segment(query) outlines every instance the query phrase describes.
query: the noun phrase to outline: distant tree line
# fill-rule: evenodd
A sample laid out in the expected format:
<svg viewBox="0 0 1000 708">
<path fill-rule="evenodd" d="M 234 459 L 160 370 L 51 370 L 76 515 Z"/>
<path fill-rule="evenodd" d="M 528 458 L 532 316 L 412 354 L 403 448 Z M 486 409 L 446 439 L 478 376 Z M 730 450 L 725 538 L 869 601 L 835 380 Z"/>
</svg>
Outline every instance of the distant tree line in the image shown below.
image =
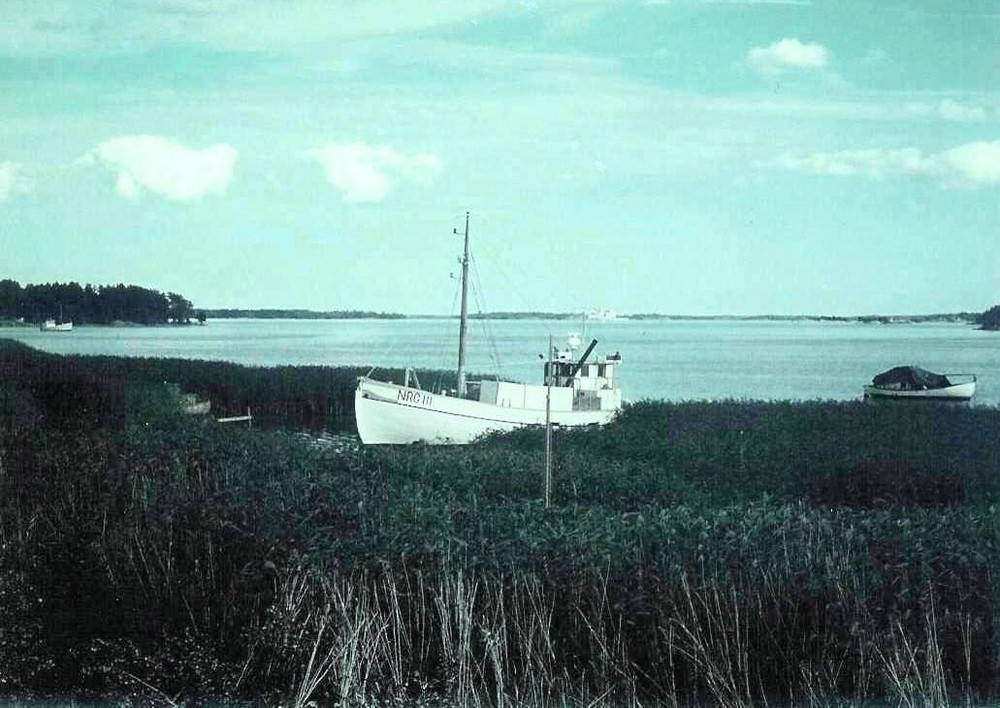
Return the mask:
<svg viewBox="0 0 1000 708">
<path fill-rule="evenodd" d="M 81 285 L 75 282 L 20 285 L 16 280 L 0 279 L 0 320 L 15 320 L 23 318 L 25 322 L 39 322 L 49 319 L 60 319 L 82 324 L 108 324 L 118 321 L 148 324 L 186 323 L 195 318 L 204 321 L 204 313 L 195 311 L 191 302 L 178 293 L 162 293 L 158 291 L 133 285 Z"/>
<path fill-rule="evenodd" d="M 561 312 L 526 311 L 524 312 L 502 312 L 470 313 L 470 319 L 500 320 L 578 320 L 584 316 L 581 312 Z"/>
<path fill-rule="evenodd" d="M 1000 329 L 1000 305 L 992 307 L 984 312 L 978 319 L 978 321 L 982 329 L 995 331 Z"/>
<path fill-rule="evenodd" d="M 406 319 L 403 314 L 353 310 L 339 311 L 318 311 L 302 309 L 229 309 L 210 309 L 205 311 L 206 316 L 215 319 L 230 319 L 237 318 L 260 319 Z"/>
<path fill-rule="evenodd" d="M 977 322 L 982 315 L 972 312 L 959 312 L 955 313 L 943 313 L 908 315 L 903 314 L 889 315 L 852 315 L 848 316 L 826 315 L 675 315 L 656 313 L 644 313 L 620 315 L 620 319 L 641 320 L 713 321 L 757 321 L 796 322 L 803 321 L 878 324 L 943 322 L 955 323 Z"/>
</svg>

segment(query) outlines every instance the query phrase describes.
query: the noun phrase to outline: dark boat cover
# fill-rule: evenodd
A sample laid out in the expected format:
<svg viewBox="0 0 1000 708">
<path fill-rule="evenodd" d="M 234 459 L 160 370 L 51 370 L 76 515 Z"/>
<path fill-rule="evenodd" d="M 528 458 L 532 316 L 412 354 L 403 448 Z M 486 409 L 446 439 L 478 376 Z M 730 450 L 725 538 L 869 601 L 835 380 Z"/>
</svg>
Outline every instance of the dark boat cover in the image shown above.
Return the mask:
<svg viewBox="0 0 1000 708">
<path fill-rule="evenodd" d="M 944 388 L 952 385 L 945 375 L 934 373 L 915 366 L 899 366 L 877 375 L 872 380 L 873 385 L 882 388 L 899 388 L 905 390 L 920 390 Z"/>
</svg>

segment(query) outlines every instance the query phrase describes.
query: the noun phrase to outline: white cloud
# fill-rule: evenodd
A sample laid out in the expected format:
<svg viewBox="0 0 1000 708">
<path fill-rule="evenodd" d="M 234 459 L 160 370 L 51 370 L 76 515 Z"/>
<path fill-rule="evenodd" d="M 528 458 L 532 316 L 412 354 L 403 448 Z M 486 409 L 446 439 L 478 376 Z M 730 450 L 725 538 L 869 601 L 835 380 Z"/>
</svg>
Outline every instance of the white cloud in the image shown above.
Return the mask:
<svg viewBox="0 0 1000 708">
<path fill-rule="evenodd" d="M 989 142 L 981 141 L 963 145 L 944 152 L 939 158 L 941 162 L 952 169 L 966 181 L 975 184 L 1000 184 L 1000 141 Z"/>
<path fill-rule="evenodd" d="M 20 191 L 21 183 L 18 176 L 19 167 L 16 163 L 8 161 L 0 162 L 0 202 L 5 201 L 16 191 Z"/>
<path fill-rule="evenodd" d="M 986 112 L 983 108 L 976 106 L 965 106 L 951 99 L 943 99 L 937 106 L 937 112 L 943 119 L 954 121 L 974 121 L 985 120 L 986 116 Z"/>
<path fill-rule="evenodd" d="M 905 105 L 905 110 L 908 115 L 927 118 L 935 118 L 957 122 L 966 122 L 981 121 L 987 119 L 987 113 L 985 109 L 979 106 L 973 106 L 960 103 L 951 98 L 944 98 L 936 103 L 909 103 Z"/>
<path fill-rule="evenodd" d="M 828 50 L 821 45 L 814 43 L 804 43 L 796 38 L 787 38 L 778 41 L 767 47 L 756 47 L 749 50 L 746 60 L 749 67 L 760 75 L 771 76 L 793 71 L 825 70 L 828 65 Z"/>
<path fill-rule="evenodd" d="M 117 174 L 116 188 L 118 195 L 132 200 L 139 196 L 143 188 L 173 201 L 190 201 L 209 195 L 223 195 L 229 188 L 238 154 L 229 144 L 217 144 L 201 150 L 189 148 L 160 136 L 136 135 L 115 138 L 99 143 L 86 158 L 97 162 Z"/>
<path fill-rule="evenodd" d="M 387 146 L 370 146 L 364 143 L 329 143 L 309 154 L 322 164 L 326 178 L 330 184 L 342 193 L 345 201 L 354 203 L 382 201 L 390 195 L 399 182 L 405 182 L 425 185 L 431 183 L 441 172 L 444 163 L 437 156 L 426 153 L 407 155 Z"/>
<path fill-rule="evenodd" d="M 786 157 L 780 162 L 784 167 L 816 174 L 845 176 L 862 175 L 873 177 L 882 177 L 890 173 L 914 174 L 926 171 L 926 160 L 916 148 L 888 149 L 875 148 L 832 152 L 819 152 L 800 157 Z"/>
<path fill-rule="evenodd" d="M 917 148 L 852 150 L 835 152 L 820 152 L 800 157 L 788 156 L 779 161 L 782 166 L 788 169 L 824 175 L 851 176 L 859 175 L 874 178 L 882 178 L 896 175 L 929 177 L 938 179 L 948 186 L 975 186 L 1000 184 L 1000 141 L 981 141 L 964 144 L 936 154 L 925 155 Z"/>
<path fill-rule="evenodd" d="M 324 0 L 163 0 L 68 0 L 4 0 L 0 5 L 0 54 L 23 56 L 50 55 L 83 50 L 113 51 L 142 49 L 178 42 L 236 50 L 272 50 L 347 38 L 376 37 L 418 31 L 470 21 L 510 9 L 510 0 L 466 0 L 460 3 L 428 3 L 421 0 L 366 0 L 347 3 Z"/>
</svg>

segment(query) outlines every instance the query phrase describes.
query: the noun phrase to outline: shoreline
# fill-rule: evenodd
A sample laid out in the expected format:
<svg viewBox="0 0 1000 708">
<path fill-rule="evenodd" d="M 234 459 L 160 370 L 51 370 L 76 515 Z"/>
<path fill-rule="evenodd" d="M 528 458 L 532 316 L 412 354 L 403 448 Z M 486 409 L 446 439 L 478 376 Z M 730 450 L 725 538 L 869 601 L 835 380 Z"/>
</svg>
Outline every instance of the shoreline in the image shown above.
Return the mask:
<svg viewBox="0 0 1000 708">
<path fill-rule="evenodd" d="M 532 321 L 555 320 L 580 320 L 590 323 L 609 323 L 619 321 L 719 321 L 732 322 L 749 321 L 797 322 L 889 324 L 949 323 L 979 325 L 979 314 L 970 312 L 957 313 L 869 315 L 823 315 L 807 314 L 785 315 L 766 314 L 748 315 L 697 315 L 650 313 L 620 314 L 610 318 L 593 318 L 577 312 L 489 312 L 469 315 L 471 320 L 521 320 Z M 218 311 L 206 310 L 205 322 L 195 320 L 184 323 L 167 322 L 147 323 L 119 320 L 103 323 L 82 322 L 73 326 L 176 326 L 201 325 L 214 320 L 283 320 L 290 321 L 357 320 L 374 321 L 397 320 L 457 320 L 459 315 L 425 314 L 325 312 L 313 311 L 237 310 L 227 311 L 233 314 L 217 314 Z M 0 327 L 38 327 L 41 323 L 0 318 Z"/>
<path fill-rule="evenodd" d="M 73 323 L 73 328 L 112 328 L 135 327 L 177 327 L 202 326 L 206 323 L 195 321 L 184 323 L 176 323 L 172 322 L 162 323 L 143 323 L 132 321 L 127 321 L 118 320 L 108 323 Z M 31 322 L 21 322 L 14 320 L 0 320 L 0 328 L 23 329 L 39 329 L 41 323 Z"/>
</svg>

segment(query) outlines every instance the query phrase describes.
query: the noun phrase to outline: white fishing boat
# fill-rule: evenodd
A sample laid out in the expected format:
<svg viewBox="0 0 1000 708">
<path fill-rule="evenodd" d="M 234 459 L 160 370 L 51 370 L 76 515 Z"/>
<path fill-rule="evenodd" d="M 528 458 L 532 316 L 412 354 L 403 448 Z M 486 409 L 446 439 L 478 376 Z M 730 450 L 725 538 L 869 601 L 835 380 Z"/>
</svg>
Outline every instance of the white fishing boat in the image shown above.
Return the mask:
<svg viewBox="0 0 1000 708">
<path fill-rule="evenodd" d="M 617 352 L 594 361 L 589 360 L 598 340 L 593 340 L 580 357 L 575 353 L 581 342 L 578 336 L 570 336 L 565 349 L 555 350 L 550 346 L 548 360 L 544 362 L 542 384 L 527 384 L 495 380 L 465 381 L 469 247 L 469 221 L 467 213 L 462 262 L 457 391 L 431 391 L 422 389 L 416 377 L 408 368 L 402 384 L 375 380 L 367 376 L 359 378 L 355 396 L 355 412 L 359 436 L 364 444 L 406 444 L 421 441 L 434 444 L 465 444 L 487 433 L 508 431 L 527 426 L 555 425 L 569 427 L 605 424 L 611 421 L 623 403 L 616 373 L 622 359 Z"/>
<path fill-rule="evenodd" d="M 59 332 L 68 332 L 73 330 L 73 323 L 70 321 L 58 321 L 54 319 L 47 319 L 41 323 L 40 328 L 41 331 Z"/>
<path fill-rule="evenodd" d="M 913 400 L 968 401 L 973 397 L 976 387 L 976 376 L 972 374 L 939 374 L 914 366 L 899 366 L 877 375 L 872 380 L 871 384 L 864 386 L 864 397 Z"/>
<path fill-rule="evenodd" d="M 63 314 L 62 307 L 60 304 L 59 311 L 59 319 L 47 319 L 42 322 L 40 326 L 40 331 L 61 332 L 67 332 L 72 331 L 73 327 L 72 321 L 67 321 L 63 319 Z"/>
</svg>

